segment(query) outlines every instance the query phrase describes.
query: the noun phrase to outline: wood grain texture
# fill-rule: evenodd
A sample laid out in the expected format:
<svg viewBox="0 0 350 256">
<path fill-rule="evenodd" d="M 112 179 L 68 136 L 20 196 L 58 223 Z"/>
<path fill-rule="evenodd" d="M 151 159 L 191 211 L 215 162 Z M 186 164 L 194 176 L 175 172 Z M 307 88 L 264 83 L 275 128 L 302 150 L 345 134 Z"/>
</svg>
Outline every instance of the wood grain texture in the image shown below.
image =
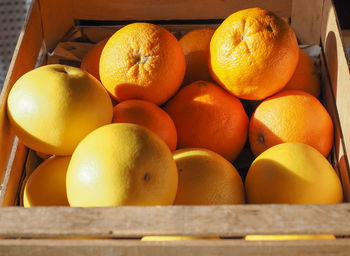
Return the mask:
<svg viewBox="0 0 350 256">
<path fill-rule="evenodd" d="M 13 142 L 14 134 L 10 126 L 7 115 L 7 97 L 13 85 L 20 76 L 34 68 L 38 54 L 42 45 L 43 37 L 41 26 L 41 20 L 38 3 L 34 1 L 31 6 L 29 13 L 30 13 L 25 22 L 22 30 L 19 36 L 18 41 L 13 56 L 0 97 L 0 179 L 2 179 L 5 170 L 8 163 L 9 156 Z"/>
<path fill-rule="evenodd" d="M 156 256 L 160 255 L 175 256 L 191 256 L 196 255 L 207 256 L 212 255 L 229 256 L 282 256 L 308 255 L 337 256 L 348 256 L 350 249 L 350 239 L 324 240 L 283 241 L 258 241 L 232 240 L 200 240 L 178 241 L 150 242 L 146 242 L 138 240 L 49 240 L 43 239 L 41 240 L 0 240 L 0 255 L 13 256 L 40 256 L 44 255 L 57 256 L 73 256 L 77 255 L 92 256 L 100 255 L 107 256 L 125 255 L 140 256 Z"/>
<path fill-rule="evenodd" d="M 330 0 L 325 0 L 325 4 L 323 9 L 321 33 L 321 39 L 329 77 L 328 83 L 329 83 L 331 92 L 327 94 L 333 98 L 337 107 L 336 111 L 338 117 L 340 129 L 339 134 L 342 140 L 336 141 L 336 149 L 340 172 L 343 180 L 343 186 L 345 191 L 346 199 L 350 201 L 350 193 L 349 166 L 348 153 L 350 149 L 350 102 L 349 98 L 350 94 L 350 76 L 349 69 L 340 33 L 334 6 Z"/>
<path fill-rule="evenodd" d="M 90 0 L 83 0 L 85 1 L 73 0 L 73 15 L 75 19 L 94 20 L 161 20 L 184 19 L 221 19 L 225 18 L 232 13 L 239 10 L 252 7 L 261 7 L 272 11 L 281 16 L 290 17 L 291 13 L 291 0 L 266 0 L 262 1 L 256 0 L 245 1 L 241 0 L 237 1 L 231 0 L 180 0 L 176 1 L 158 0 L 149 0 L 141 2 L 137 0 L 121 1 L 99 0 L 100 1 Z"/>
<path fill-rule="evenodd" d="M 2 189 L 0 193 L 0 206 L 10 206 L 15 204 L 17 193 L 19 190 L 19 183 L 22 176 L 22 173 L 28 149 L 20 142 L 16 136 L 14 142 L 11 152 L 9 160 L 9 164 L 7 165 L 3 180 L 1 185 Z"/>
<path fill-rule="evenodd" d="M 349 47 L 350 45 L 350 30 L 348 29 L 346 30 L 342 30 L 341 34 L 342 33 L 343 42 L 345 47 Z"/>
<path fill-rule="evenodd" d="M 40 12 L 42 19 L 42 23 L 44 38 L 48 51 L 52 51 L 57 44 L 67 32 L 74 24 L 73 15 L 72 4 L 72 0 L 38 0 L 40 5 Z M 81 1 L 82 3 L 85 1 Z"/>
<path fill-rule="evenodd" d="M 329 69 L 326 61 L 324 52 L 322 52 L 321 57 L 321 65 L 322 91 L 323 99 L 322 101 L 328 112 L 332 118 L 334 126 L 334 137 L 333 148 L 331 154 L 331 163 L 337 172 L 340 177 L 343 189 L 344 195 L 344 200 L 349 203 L 350 200 L 350 192 L 349 169 L 349 163 L 346 155 L 344 151 L 345 144 L 344 141 L 343 134 L 337 109 L 335 97 L 334 95 L 329 72 L 328 71 Z"/>
<path fill-rule="evenodd" d="M 299 41 L 299 43 L 312 45 L 313 44 L 319 44 L 320 40 L 320 36 L 322 17 L 321 13 L 323 8 L 324 2 L 323 0 L 310 0 L 306 1 L 302 0 L 293 0 L 292 5 L 291 26 L 293 30 L 294 30 Z"/>
<path fill-rule="evenodd" d="M 0 237 L 55 237 L 59 236 L 78 237 L 139 237 L 145 235 L 175 235 L 198 236 L 214 236 L 237 237 L 252 234 L 321 234 L 350 235 L 350 204 L 339 204 L 337 205 L 233 205 L 211 206 L 125 207 L 85 208 L 55 207 L 35 207 L 31 208 L 13 207 L 6 207 L 0 208 Z"/>
</svg>

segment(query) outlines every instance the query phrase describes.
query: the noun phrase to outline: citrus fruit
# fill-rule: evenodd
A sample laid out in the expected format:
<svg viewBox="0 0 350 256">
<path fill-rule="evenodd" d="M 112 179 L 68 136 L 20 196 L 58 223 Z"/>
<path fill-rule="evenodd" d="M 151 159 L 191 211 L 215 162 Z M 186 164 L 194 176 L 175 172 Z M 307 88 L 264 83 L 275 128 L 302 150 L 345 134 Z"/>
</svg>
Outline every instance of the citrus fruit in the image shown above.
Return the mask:
<svg viewBox="0 0 350 256">
<path fill-rule="evenodd" d="M 211 40 L 210 47 L 210 71 L 215 81 L 237 97 L 250 100 L 260 100 L 272 95 L 282 89 L 291 78 L 297 65 L 299 52 L 298 44 L 295 34 L 286 22 L 271 12 L 260 8 L 250 8 L 234 13 L 224 20 L 215 32 Z"/>
<path fill-rule="evenodd" d="M 306 52 L 299 48 L 299 58 L 297 66 L 293 75 L 289 81 L 283 89 L 284 90 L 301 90 L 311 94 L 315 97 L 318 98 L 320 94 L 320 83 L 316 68 L 311 59 Z"/>
<path fill-rule="evenodd" d="M 186 66 L 185 59 L 182 49 L 177 39 L 169 32 L 165 29 L 159 26 L 147 23 L 134 23 L 124 27 L 116 32 L 108 41 L 102 52 L 100 62 L 100 75 L 102 83 L 114 98 L 119 102 L 130 99 L 143 99 L 159 105 L 163 103 L 173 96 L 180 86 L 183 80 Z"/>
<path fill-rule="evenodd" d="M 100 57 L 103 49 L 108 40 L 108 38 L 107 38 L 99 42 L 98 43 L 88 51 L 82 60 L 80 68 L 86 71 L 92 75 L 100 81 L 99 68 Z"/>
<path fill-rule="evenodd" d="M 297 234 L 289 234 L 287 235 L 249 235 L 245 236 L 245 240 L 307 240 L 316 239 L 320 240 L 329 239 L 335 239 L 337 238 L 333 235 L 321 235 Z"/>
<path fill-rule="evenodd" d="M 219 237 L 207 237 L 189 236 L 145 236 L 141 238 L 141 241 L 170 241 L 187 240 L 199 240 L 203 239 L 208 240 L 217 240 L 221 238 Z"/>
<path fill-rule="evenodd" d="M 97 79 L 91 75 L 78 68 L 56 64 L 39 67 L 25 74 L 15 83 L 8 96 L 8 114 L 10 122 L 15 133 L 24 144 L 30 148 L 42 153 L 60 155 L 71 155 L 79 142 L 89 133 L 95 129 L 112 121 L 113 113 L 113 107 L 109 95 Z"/>
<path fill-rule="evenodd" d="M 179 177 L 178 188 L 174 204 L 181 205 L 201 205 L 224 204 L 240 204 L 245 203 L 245 193 L 242 180 L 239 174 L 233 165 L 220 155 L 212 151 L 204 149 L 188 148 L 190 149 L 182 149 L 172 152 L 178 169 Z"/>
<path fill-rule="evenodd" d="M 283 143 L 272 147 L 265 151 L 256 158 L 249 169 L 246 177 L 245 184 L 247 199 L 248 203 L 275 203 L 298 204 L 326 204 L 341 203 L 343 200 L 343 195 L 341 183 L 334 169 L 324 156 L 311 146 L 301 143 Z"/>
<path fill-rule="evenodd" d="M 187 85 L 198 80 L 202 80 L 209 81 L 213 80 L 211 77 L 208 66 L 209 56 L 209 51 L 210 41 L 215 30 L 207 28 L 202 29 L 198 29 L 191 31 L 181 38 L 179 41 L 184 53 L 186 61 L 186 71 L 184 80 L 183 84 Z"/>
<path fill-rule="evenodd" d="M 68 200 L 71 206 L 83 207 L 104 206 L 135 205 L 171 205 L 175 198 L 178 182 L 178 177 L 176 165 L 173 159 L 171 152 L 165 142 L 152 132 L 138 125 L 125 123 L 119 123 L 117 124 L 110 124 L 97 129 L 84 138 L 73 153 L 68 169 L 66 183 Z"/>
<path fill-rule="evenodd" d="M 173 151 L 176 149 L 177 139 L 177 135 L 176 128 L 173 121 L 167 113 L 156 105 L 152 103 L 146 101 L 140 100 L 128 100 L 118 104 L 114 108 L 114 112 L 113 123 L 132 123 L 137 124 L 149 129 L 156 134 L 165 141 L 171 151 Z"/>
<path fill-rule="evenodd" d="M 312 146 L 321 152 L 324 156 L 328 155 L 331 149 L 333 141 L 333 125 L 332 120 L 327 111 L 319 101 L 310 94 L 300 91 L 283 91 L 263 101 L 256 109 L 251 118 L 249 126 L 249 140 L 252 151 L 256 157 L 270 147 L 283 142 L 301 142 Z"/>
<path fill-rule="evenodd" d="M 66 176 L 68 165 L 69 165 L 70 157 L 52 156 L 39 165 L 33 172 L 29 177 L 25 184 L 23 195 L 23 207 L 44 206 L 69 206 L 66 191 Z"/>
<path fill-rule="evenodd" d="M 247 137 L 248 124 L 249 120 L 241 103 L 235 96 L 231 95 L 221 88 L 213 83 L 202 81 L 197 81 L 182 88 L 175 97 L 168 102 L 165 107 L 166 111 L 174 121 L 177 130 L 178 140 L 178 148 L 186 148 L 190 147 L 205 148 L 209 149 L 223 156 L 230 161 L 233 161 L 240 152 L 244 145 Z"/>
</svg>

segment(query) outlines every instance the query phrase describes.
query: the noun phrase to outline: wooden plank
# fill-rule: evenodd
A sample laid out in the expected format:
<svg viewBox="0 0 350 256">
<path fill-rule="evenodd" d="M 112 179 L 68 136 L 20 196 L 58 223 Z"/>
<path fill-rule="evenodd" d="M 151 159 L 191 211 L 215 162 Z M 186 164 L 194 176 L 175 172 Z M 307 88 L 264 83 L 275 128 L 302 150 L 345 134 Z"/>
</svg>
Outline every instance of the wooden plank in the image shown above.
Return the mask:
<svg viewBox="0 0 350 256">
<path fill-rule="evenodd" d="M 43 36 L 41 28 L 41 20 L 39 6 L 35 0 L 32 4 L 29 12 L 30 14 L 25 21 L 24 26 L 19 36 L 12 60 L 3 87 L 0 97 L 0 171 L 0 179 L 2 179 L 8 160 L 14 137 L 14 134 L 10 127 L 7 115 L 7 97 L 10 90 L 17 79 L 27 72 L 34 68 L 38 54 L 42 44 Z"/>
<path fill-rule="evenodd" d="M 220 0 L 182 0 L 178 1 L 158 0 L 148 0 L 141 3 L 137 0 L 121 1 L 99 0 L 100 1 L 90 0 L 83 0 L 85 1 L 73 0 L 73 14 L 75 19 L 92 20 L 161 20 L 184 19 L 221 19 L 225 18 L 230 14 L 241 9 L 252 7 L 259 7 L 268 9 L 281 16 L 290 17 L 291 13 L 291 0 L 267 0 L 263 1 L 255 0 L 248 1 L 240 0 L 232 1 L 228 0 L 224 1 Z"/>
<path fill-rule="evenodd" d="M 329 94 L 334 100 L 337 107 L 337 113 L 340 129 L 339 133 L 340 139 L 336 137 L 335 146 L 336 144 L 338 166 L 336 166 L 340 171 L 346 199 L 348 202 L 350 199 L 349 162 L 347 153 L 350 149 L 350 122 L 350 102 L 349 98 L 350 92 L 350 75 L 345 53 L 341 37 L 334 6 L 330 0 L 325 0 L 325 4 L 323 10 L 321 32 L 321 41 L 322 43 L 327 66 L 327 71 L 329 75 L 329 81 L 331 91 Z"/>
<path fill-rule="evenodd" d="M 118 30 L 123 26 L 89 26 L 83 27 L 85 26 L 81 27 L 80 27 L 82 33 L 84 37 L 85 38 L 91 42 L 96 43 L 102 40 L 111 36 Z M 215 30 L 219 25 L 220 24 L 191 24 L 187 25 L 181 24 L 177 24 L 175 25 L 160 25 L 163 27 L 174 34 L 178 39 L 182 37 L 185 34 L 195 29 L 210 28 Z"/>
<path fill-rule="evenodd" d="M 216 236 L 235 237 L 250 234 L 320 234 L 350 235 L 350 204 L 339 204 L 337 205 L 232 205 L 210 206 L 126 207 L 86 208 L 56 207 L 35 207 L 31 208 L 13 207 L 6 207 L 0 208 L 0 237 L 55 237 L 59 236 L 78 237 L 136 237 L 146 235 L 176 235 L 199 236 Z"/>
<path fill-rule="evenodd" d="M 345 147 L 342 130 L 340 122 L 337 108 L 334 94 L 333 93 L 332 86 L 329 73 L 328 71 L 329 69 L 325 60 L 325 55 L 322 51 L 321 58 L 321 65 L 322 85 L 323 102 L 325 106 L 332 118 L 334 126 L 334 140 L 332 154 L 333 152 L 332 162 L 331 162 L 340 177 L 344 193 L 344 200 L 348 203 L 350 200 L 350 196 L 349 163 L 347 156 L 345 152 Z"/>
<path fill-rule="evenodd" d="M 293 0 L 292 5 L 291 26 L 293 30 L 294 30 L 299 41 L 299 43 L 312 45 L 313 44 L 319 44 L 320 40 L 320 34 L 322 17 L 321 13 L 324 5 L 323 0 L 311 0 L 307 1 L 301 0 Z"/>
<path fill-rule="evenodd" d="M 39 1 L 42 20 L 42 24 L 44 36 L 44 40 L 46 44 L 48 51 L 52 51 L 56 45 L 60 40 L 74 24 L 73 16 L 72 4 L 72 0 L 36 0 Z M 82 3 L 85 1 L 81 1 Z"/>
<path fill-rule="evenodd" d="M 0 195 L 0 206 L 9 206 L 14 205 L 19 188 L 19 184 L 22 174 L 22 172 L 27 153 L 27 148 L 19 141 L 16 136 L 14 142 L 12 149 L 9 159 L 9 162 L 7 166 L 1 186 L 2 189 Z"/>
<path fill-rule="evenodd" d="M 342 30 L 342 34 L 343 42 L 345 47 L 350 47 L 350 31 L 349 29 L 347 30 Z"/>
<path fill-rule="evenodd" d="M 348 256 L 350 249 L 350 239 L 324 240 L 281 241 L 264 241 L 226 240 L 196 240 L 180 241 L 146 242 L 138 240 L 49 240 L 43 239 L 41 240 L 0 240 L 0 255 L 13 256 L 23 256 L 27 255 L 34 256 L 38 255 L 63 256 L 83 255 L 88 256 L 102 255 L 107 256 L 123 255 L 144 256 L 155 256 L 160 255 L 175 256 L 189 256 L 198 255 L 205 256 L 214 255 L 227 256 L 231 255 L 246 256 L 279 256 L 283 255 L 288 256 L 297 255 Z"/>
</svg>

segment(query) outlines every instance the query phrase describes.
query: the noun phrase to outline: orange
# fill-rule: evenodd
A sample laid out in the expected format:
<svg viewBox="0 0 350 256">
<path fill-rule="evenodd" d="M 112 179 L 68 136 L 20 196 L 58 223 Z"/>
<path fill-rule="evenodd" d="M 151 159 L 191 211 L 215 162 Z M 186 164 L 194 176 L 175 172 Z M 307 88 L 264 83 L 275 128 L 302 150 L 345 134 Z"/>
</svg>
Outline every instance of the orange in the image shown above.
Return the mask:
<svg viewBox="0 0 350 256">
<path fill-rule="evenodd" d="M 210 74 L 208 66 L 209 54 L 210 41 L 215 30 L 207 28 L 194 30 L 182 37 L 179 41 L 183 50 L 186 60 L 186 70 L 185 77 L 183 83 L 186 85 L 195 81 L 200 80 L 212 81 L 213 80 Z"/>
<path fill-rule="evenodd" d="M 178 139 L 178 148 L 194 147 L 209 149 L 221 155 L 232 162 L 240 152 L 244 145 L 247 137 L 248 124 L 249 120 L 241 103 L 236 97 L 228 93 L 220 87 L 212 83 L 203 81 L 197 81 L 181 89 L 175 97 L 166 104 L 165 109 L 173 120 L 177 129 Z"/>
<path fill-rule="evenodd" d="M 173 154 L 178 169 L 179 179 L 177 192 L 174 204 L 181 205 L 200 205 L 223 204 L 240 204 L 245 203 L 245 192 L 242 180 L 236 168 L 228 161 L 217 153 L 206 149 L 191 148 L 176 150 Z"/>
<path fill-rule="evenodd" d="M 298 43 L 295 34 L 286 22 L 271 12 L 260 8 L 251 8 L 236 12 L 225 19 L 215 32 L 210 43 L 210 68 L 213 78 L 222 86 L 237 97 L 250 100 L 260 100 L 272 95 L 282 89 L 291 78 L 297 65 L 299 53 Z"/>
<path fill-rule="evenodd" d="M 333 125 L 332 120 L 327 111 L 323 106 L 316 98 L 306 92 L 296 91 L 283 91 L 263 101 L 257 108 L 251 118 L 249 126 L 249 140 L 252 151 L 256 157 L 264 151 L 269 148 L 280 143 L 287 142 L 299 142 L 307 144 L 314 147 L 325 156 L 329 155 L 333 141 Z"/>
<path fill-rule="evenodd" d="M 311 59 L 304 50 L 299 49 L 299 60 L 295 71 L 292 77 L 287 84 L 282 90 L 301 90 L 311 94 L 317 98 L 319 97 L 320 91 L 320 83 L 316 68 Z"/>
<path fill-rule="evenodd" d="M 177 139 L 177 134 L 175 125 L 173 121 L 167 113 L 156 105 L 152 103 L 146 101 L 140 100 L 128 100 L 118 104 L 114 108 L 114 112 L 113 123 L 132 123 L 140 125 L 150 130 L 155 133 L 166 142 L 172 152 L 176 149 Z"/>
<path fill-rule="evenodd" d="M 99 69 L 99 63 L 101 54 L 104 47 L 108 40 L 108 38 L 99 42 L 87 52 L 82 61 L 81 64 L 80 68 L 86 71 L 92 75 L 99 80 L 100 80 Z"/>
<path fill-rule="evenodd" d="M 100 62 L 100 75 L 102 83 L 114 98 L 119 102 L 130 99 L 143 99 L 159 105 L 165 102 L 176 93 L 183 80 L 186 68 L 185 59 L 181 46 L 176 38 L 169 32 L 165 29 L 159 26 L 147 23 L 134 23 L 124 27 L 116 32 L 108 41 L 102 52 Z"/>
</svg>

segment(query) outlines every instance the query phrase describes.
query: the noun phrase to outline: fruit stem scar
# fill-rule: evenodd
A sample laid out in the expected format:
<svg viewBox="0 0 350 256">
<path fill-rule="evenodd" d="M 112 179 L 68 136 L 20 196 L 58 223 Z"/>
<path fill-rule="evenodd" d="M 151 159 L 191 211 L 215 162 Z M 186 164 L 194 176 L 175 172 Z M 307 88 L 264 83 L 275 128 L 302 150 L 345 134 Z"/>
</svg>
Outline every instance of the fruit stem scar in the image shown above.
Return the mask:
<svg viewBox="0 0 350 256">
<path fill-rule="evenodd" d="M 206 82 L 202 81 L 199 81 L 197 85 L 198 86 L 206 86 Z"/>
<path fill-rule="evenodd" d="M 69 73 L 64 69 L 56 69 L 56 71 L 63 73 L 67 73 L 65 74 Z"/>
<path fill-rule="evenodd" d="M 265 142 L 264 136 L 260 134 L 257 136 L 258 143 L 259 142 L 264 144 Z"/>
<path fill-rule="evenodd" d="M 142 64 L 140 63 L 145 64 L 146 64 L 146 63 L 151 56 L 145 56 L 139 55 L 135 57 L 136 64 Z"/>
<path fill-rule="evenodd" d="M 272 32 L 273 32 L 273 30 L 270 24 L 269 26 L 268 24 L 267 29 Z"/>
<path fill-rule="evenodd" d="M 151 177 L 149 173 L 146 173 L 144 176 L 144 180 L 147 181 L 149 181 Z"/>
</svg>

